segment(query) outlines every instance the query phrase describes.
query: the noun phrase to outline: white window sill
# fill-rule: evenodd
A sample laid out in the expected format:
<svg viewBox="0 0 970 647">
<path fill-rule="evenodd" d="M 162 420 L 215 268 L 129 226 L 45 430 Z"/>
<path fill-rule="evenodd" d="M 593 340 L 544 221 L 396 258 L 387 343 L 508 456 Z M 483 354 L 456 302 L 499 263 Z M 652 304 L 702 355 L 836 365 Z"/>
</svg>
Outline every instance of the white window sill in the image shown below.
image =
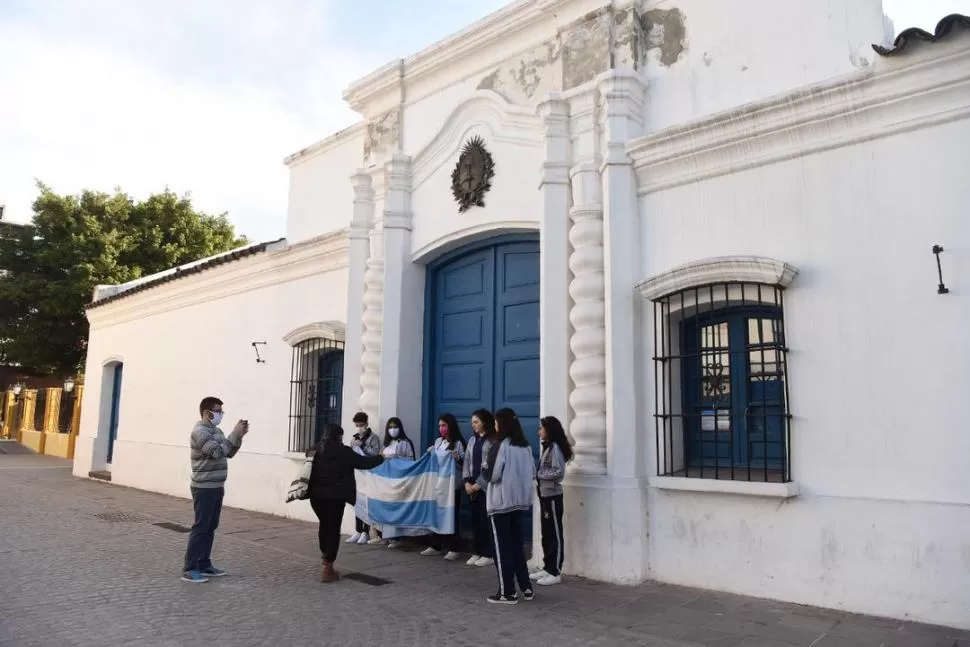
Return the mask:
<svg viewBox="0 0 970 647">
<path fill-rule="evenodd" d="M 704 492 L 784 499 L 792 498 L 798 495 L 798 484 L 794 482 L 783 483 L 739 481 L 660 476 L 652 476 L 649 480 L 650 486 L 658 489 L 694 492 Z"/>
<path fill-rule="evenodd" d="M 306 459 L 306 455 L 305 452 L 284 452 L 282 455 L 283 457 L 288 459 L 302 461 Z"/>
</svg>

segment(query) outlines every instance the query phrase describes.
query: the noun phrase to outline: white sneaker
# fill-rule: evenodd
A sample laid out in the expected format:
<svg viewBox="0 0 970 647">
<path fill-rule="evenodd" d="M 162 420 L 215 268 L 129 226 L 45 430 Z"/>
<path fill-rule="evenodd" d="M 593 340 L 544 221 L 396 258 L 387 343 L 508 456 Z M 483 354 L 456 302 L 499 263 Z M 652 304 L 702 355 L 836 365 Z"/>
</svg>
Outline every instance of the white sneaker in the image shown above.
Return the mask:
<svg viewBox="0 0 970 647">
<path fill-rule="evenodd" d="M 549 586 L 559 584 L 562 580 L 561 576 L 555 576 L 547 574 L 545 576 L 540 578 L 536 580 L 536 584 L 543 586 Z"/>
<path fill-rule="evenodd" d="M 459 559 L 460 555 L 459 553 L 452 551 L 448 551 L 444 557 L 445 561 L 455 561 Z"/>
<path fill-rule="evenodd" d="M 368 537 L 365 533 L 362 533 L 360 537 L 357 542 L 358 545 L 366 545 L 370 543 Z"/>
<path fill-rule="evenodd" d="M 362 533 L 356 533 L 352 535 L 346 540 L 347 545 L 348 544 L 353 544 L 358 543 L 361 537 L 362 537 Z"/>
<path fill-rule="evenodd" d="M 539 570 L 531 573 L 529 577 L 531 581 L 537 581 L 550 575 L 542 569 Z"/>
<path fill-rule="evenodd" d="M 403 544 L 403 542 L 395 540 L 390 540 L 387 544 L 388 549 L 395 549 L 400 548 Z"/>
<path fill-rule="evenodd" d="M 481 559 L 481 557 L 477 555 L 473 555 L 467 560 L 466 565 L 473 566 L 477 565 L 477 561 Z"/>
<path fill-rule="evenodd" d="M 480 567 L 489 566 L 494 565 L 494 559 L 485 557 L 480 557 L 475 564 L 475 566 Z"/>
<path fill-rule="evenodd" d="M 378 537 L 377 538 L 369 539 L 366 543 L 369 545 L 379 545 L 387 543 L 382 538 Z"/>
<path fill-rule="evenodd" d="M 420 553 L 423 556 L 437 556 L 441 552 L 431 547 L 428 547 Z"/>
</svg>

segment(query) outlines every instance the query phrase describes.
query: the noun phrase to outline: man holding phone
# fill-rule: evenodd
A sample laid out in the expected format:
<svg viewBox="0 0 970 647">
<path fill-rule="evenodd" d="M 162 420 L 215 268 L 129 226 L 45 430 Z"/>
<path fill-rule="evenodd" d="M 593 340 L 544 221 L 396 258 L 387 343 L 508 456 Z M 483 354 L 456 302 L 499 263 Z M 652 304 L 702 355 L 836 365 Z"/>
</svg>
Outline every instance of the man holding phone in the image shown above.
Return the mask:
<svg viewBox="0 0 970 647">
<path fill-rule="evenodd" d="M 224 485 L 228 472 L 228 459 L 237 453 L 248 430 L 248 420 L 239 420 L 227 438 L 219 427 L 223 417 L 223 403 L 219 398 L 209 396 L 201 401 L 199 408 L 201 419 L 193 428 L 190 439 L 190 450 L 192 471 L 191 490 L 194 508 L 194 523 L 189 534 L 182 579 L 194 583 L 205 583 L 211 577 L 224 576 L 226 572 L 212 565 L 211 555 L 215 531 L 218 527 L 224 494 Z"/>
</svg>

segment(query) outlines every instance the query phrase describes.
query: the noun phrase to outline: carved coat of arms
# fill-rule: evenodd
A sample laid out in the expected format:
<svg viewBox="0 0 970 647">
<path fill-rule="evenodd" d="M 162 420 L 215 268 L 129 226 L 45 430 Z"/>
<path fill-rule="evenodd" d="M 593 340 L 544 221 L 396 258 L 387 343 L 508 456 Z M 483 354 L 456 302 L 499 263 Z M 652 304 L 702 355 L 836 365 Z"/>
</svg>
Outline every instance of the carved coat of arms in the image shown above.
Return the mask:
<svg viewBox="0 0 970 647">
<path fill-rule="evenodd" d="M 476 136 L 468 140 L 463 148 L 457 164 L 452 173 L 452 193 L 459 206 L 459 213 L 464 212 L 473 206 L 484 207 L 484 195 L 491 187 L 491 182 L 494 176 L 494 162 L 481 137 Z"/>
</svg>

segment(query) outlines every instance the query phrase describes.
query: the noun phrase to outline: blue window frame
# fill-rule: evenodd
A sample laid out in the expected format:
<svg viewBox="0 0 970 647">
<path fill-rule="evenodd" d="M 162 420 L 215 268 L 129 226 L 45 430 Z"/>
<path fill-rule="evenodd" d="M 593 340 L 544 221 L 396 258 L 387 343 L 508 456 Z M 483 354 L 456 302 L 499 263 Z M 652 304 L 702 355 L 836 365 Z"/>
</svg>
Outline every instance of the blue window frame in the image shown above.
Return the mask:
<svg viewBox="0 0 970 647">
<path fill-rule="evenodd" d="M 658 328 L 657 373 L 658 474 L 704 478 L 779 481 L 790 481 L 789 433 L 790 421 L 787 406 L 786 348 L 781 287 L 731 283 L 686 290 L 655 301 Z"/>
<path fill-rule="evenodd" d="M 291 366 L 290 391 L 290 429 L 288 450 L 294 452 L 304 452 L 310 449 L 319 439 L 325 425 L 329 423 L 340 424 L 342 412 L 342 397 L 344 354 L 344 342 L 322 338 L 311 338 L 294 345 Z"/>
</svg>

